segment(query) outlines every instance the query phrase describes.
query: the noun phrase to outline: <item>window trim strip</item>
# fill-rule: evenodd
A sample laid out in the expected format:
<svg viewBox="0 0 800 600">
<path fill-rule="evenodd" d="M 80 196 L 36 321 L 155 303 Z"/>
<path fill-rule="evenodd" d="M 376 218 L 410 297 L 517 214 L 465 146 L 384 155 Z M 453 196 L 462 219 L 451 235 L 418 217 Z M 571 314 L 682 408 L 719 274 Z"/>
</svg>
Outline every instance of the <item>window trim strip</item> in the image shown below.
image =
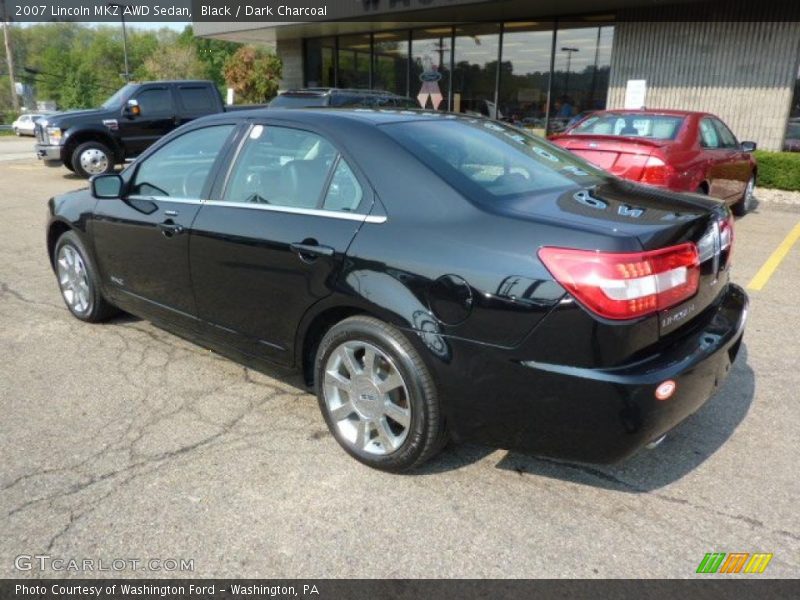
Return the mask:
<svg viewBox="0 0 800 600">
<path fill-rule="evenodd" d="M 160 196 L 150 196 L 132 195 L 127 198 L 139 200 L 161 202 L 170 202 L 195 205 L 227 207 L 241 209 L 262 210 L 292 214 L 347 220 L 376 224 L 381 224 L 387 222 L 387 217 L 378 215 L 366 215 L 362 213 L 353 213 L 332 211 L 320 209 L 312 209 L 283 206 L 212 200 L 175 198 Z"/>
</svg>

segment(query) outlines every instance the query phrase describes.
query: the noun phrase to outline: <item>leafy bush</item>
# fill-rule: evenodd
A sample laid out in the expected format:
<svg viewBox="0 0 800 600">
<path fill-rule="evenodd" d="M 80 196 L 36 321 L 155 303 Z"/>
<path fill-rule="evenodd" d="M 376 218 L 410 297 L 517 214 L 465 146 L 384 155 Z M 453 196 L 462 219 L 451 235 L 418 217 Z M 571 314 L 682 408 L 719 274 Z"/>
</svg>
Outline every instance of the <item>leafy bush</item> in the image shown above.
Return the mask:
<svg viewBox="0 0 800 600">
<path fill-rule="evenodd" d="M 235 91 L 237 99 L 243 103 L 263 103 L 276 96 L 282 72 L 282 62 L 275 54 L 264 49 L 253 46 L 243 46 L 225 61 L 223 71 L 226 82 Z"/>
<path fill-rule="evenodd" d="M 754 155 L 758 163 L 758 186 L 766 188 L 773 188 L 792 191 L 800 191 L 800 153 L 782 152 L 756 151 Z"/>
</svg>

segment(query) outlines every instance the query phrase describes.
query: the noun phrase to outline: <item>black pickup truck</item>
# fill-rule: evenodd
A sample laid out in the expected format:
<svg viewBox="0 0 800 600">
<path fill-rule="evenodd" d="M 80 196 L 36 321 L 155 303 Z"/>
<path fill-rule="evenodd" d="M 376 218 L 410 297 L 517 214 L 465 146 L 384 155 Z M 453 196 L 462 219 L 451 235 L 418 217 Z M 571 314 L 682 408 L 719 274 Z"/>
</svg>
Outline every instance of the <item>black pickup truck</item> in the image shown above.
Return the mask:
<svg viewBox="0 0 800 600">
<path fill-rule="evenodd" d="M 215 85 L 209 81 L 155 81 L 127 84 L 110 97 L 100 108 L 59 113 L 40 120 L 36 128 L 36 156 L 51 166 L 63 165 L 81 176 L 86 177 L 111 171 L 115 165 L 137 156 L 158 139 L 184 123 L 208 114 L 223 112 L 226 108 Z"/>
</svg>

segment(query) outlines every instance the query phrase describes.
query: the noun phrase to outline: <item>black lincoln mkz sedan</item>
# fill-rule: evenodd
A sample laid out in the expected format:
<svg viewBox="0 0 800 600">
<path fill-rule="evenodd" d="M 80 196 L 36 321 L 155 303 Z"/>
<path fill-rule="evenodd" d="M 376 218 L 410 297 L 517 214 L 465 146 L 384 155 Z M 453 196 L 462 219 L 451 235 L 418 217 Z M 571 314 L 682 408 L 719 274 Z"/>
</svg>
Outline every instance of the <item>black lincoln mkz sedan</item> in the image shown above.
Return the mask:
<svg viewBox="0 0 800 600">
<path fill-rule="evenodd" d="M 322 414 L 336 439 L 354 458 L 379 469 L 399 471 L 417 466 L 437 452 L 448 439 L 467 440 L 571 460 L 600 463 L 616 461 L 657 440 L 704 404 L 727 374 L 741 343 L 747 307 L 746 293 L 728 280 L 734 230 L 728 208 L 713 199 L 645 187 L 613 177 L 540 139 L 494 121 L 431 112 L 313 109 L 237 112 L 200 119 L 169 134 L 121 173 L 96 176 L 91 187 L 51 199 L 47 247 L 67 307 L 78 319 L 97 323 L 122 309 L 234 357 L 298 369 L 317 394 Z"/>
</svg>

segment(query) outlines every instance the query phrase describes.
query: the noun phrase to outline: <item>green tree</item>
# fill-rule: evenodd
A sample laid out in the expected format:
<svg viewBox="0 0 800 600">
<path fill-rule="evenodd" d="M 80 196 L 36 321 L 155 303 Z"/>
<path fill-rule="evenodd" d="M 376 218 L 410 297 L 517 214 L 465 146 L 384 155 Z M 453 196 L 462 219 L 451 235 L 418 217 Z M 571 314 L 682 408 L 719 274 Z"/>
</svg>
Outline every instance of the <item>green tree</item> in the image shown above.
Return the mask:
<svg viewBox="0 0 800 600">
<path fill-rule="evenodd" d="M 198 59 L 195 47 L 174 44 L 160 48 L 144 61 L 141 71 L 144 79 L 205 79 L 208 67 Z"/>
<path fill-rule="evenodd" d="M 260 103 L 265 102 L 274 97 L 277 93 L 282 72 L 282 65 L 280 60 L 274 53 L 252 46 L 243 46 L 225 62 L 223 72 L 227 83 L 235 92 L 238 99 L 244 103 Z"/>
<path fill-rule="evenodd" d="M 196 49 L 199 60 L 206 65 L 205 78 L 211 79 L 223 92 L 226 85 L 226 81 L 223 72 L 226 61 L 242 46 L 238 43 L 212 39 L 195 37 L 192 26 L 187 26 L 178 37 L 178 44 L 192 46 Z"/>
</svg>

